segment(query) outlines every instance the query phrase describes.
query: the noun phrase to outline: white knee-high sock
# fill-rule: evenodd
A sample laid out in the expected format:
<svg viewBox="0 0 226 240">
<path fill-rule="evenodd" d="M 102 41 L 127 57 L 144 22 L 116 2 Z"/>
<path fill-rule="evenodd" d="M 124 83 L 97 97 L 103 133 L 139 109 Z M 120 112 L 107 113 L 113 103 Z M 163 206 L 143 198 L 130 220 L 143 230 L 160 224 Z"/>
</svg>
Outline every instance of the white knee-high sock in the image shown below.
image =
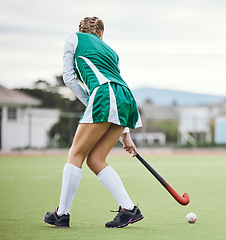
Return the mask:
<svg viewBox="0 0 226 240">
<path fill-rule="evenodd" d="M 119 176 L 112 167 L 108 165 L 108 166 L 101 170 L 97 176 L 101 183 L 109 190 L 116 200 L 121 207 L 125 209 L 132 210 L 134 207 L 134 205 L 126 191 L 121 180 Z"/>
<path fill-rule="evenodd" d="M 60 200 L 59 207 L 57 214 L 60 215 L 70 213 L 71 206 L 76 193 L 79 185 L 80 184 L 81 174 L 81 169 L 69 163 L 66 163 L 64 167 L 63 172 L 62 184 Z"/>
</svg>

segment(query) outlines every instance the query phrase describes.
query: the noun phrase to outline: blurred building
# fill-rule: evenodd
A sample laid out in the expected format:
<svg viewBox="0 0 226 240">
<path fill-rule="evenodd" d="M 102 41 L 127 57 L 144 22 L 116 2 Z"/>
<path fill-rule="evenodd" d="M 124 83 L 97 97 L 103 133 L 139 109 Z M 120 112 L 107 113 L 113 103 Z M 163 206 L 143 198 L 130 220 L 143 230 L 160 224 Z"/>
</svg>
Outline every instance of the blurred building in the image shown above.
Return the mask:
<svg viewBox="0 0 226 240">
<path fill-rule="evenodd" d="M 132 131 L 132 138 L 138 146 L 145 146 L 155 144 L 164 145 L 170 143 L 183 145 L 188 143 L 195 145 L 198 143 L 208 143 L 213 142 L 219 144 L 226 144 L 226 100 L 217 104 L 185 106 L 174 104 L 170 106 L 160 106 L 154 105 L 150 102 L 145 103 L 139 107 L 143 124 L 143 127 Z M 53 125 L 59 121 L 60 115 L 62 115 L 61 111 L 56 109 L 44 109 L 39 107 L 42 102 L 38 99 L 34 98 L 19 91 L 10 90 L 0 85 L 0 149 L 5 150 L 9 150 L 23 148 L 45 148 L 50 146 L 49 131 Z M 72 115 L 63 117 L 70 118 L 75 118 L 74 113 Z M 79 113 L 79 118 L 82 113 Z"/>
<path fill-rule="evenodd" d="M 215 140 L 215 143 L 220 144 L 225 144 L 226 142 L 226 115 L 224 116 L 220 116 L 216 118 L 215 123 L 215 132 L 214 136 Z"/>
<path fill-rule="evenodd" d="M 216 104 L 208 105 L 201 105 L 183 106 L 179 105 L 163 106 L 159 106 L 148 103 L 143 104 L 140 108 L 143 126 L 140 130 L 134 132 L 132 136 L 136 143 L 142 146 L 146 143 L 153 144 L 154 141 L 159 143 L 160 145 L 164 145 L 170 139 L 167 139 L 167 131 L 162 126 L 167 124 L 171 124 L 171 127 L 176 124 L 175 132 L 177 132 L 176 141 L 178 144 L 183 145 L 188 143 L 195 145 L 198 143 L 204 144 L 207 143 L 214 143 L 221 144 L 226 143 L 226 101 L 223 101 Z"/>
<path fill-rule="evenodd" d="M 166 127 L 163 126 L 169 125 L 168 126 L 168 128 L 174 126 L 175 128 L 175 133 L 177 130 L 177 128 L 179 116 L 179 110 L 177 106 L 176 105 L 168 106 L 160 106 L 154 105 L 150 102 L 147 102 L 142 105 L 139 108 L 141 115 L 143 126 L 143 127 L 134 131 L 133 130 L 132 137 L 134 141 L 135 141 L 137 145 L 141 146 L 150 145 L 156 143 L 160 145 L 165 145 L 167 140 L 168 142 L 173 141 L 167 132 Z M 176 134 L 175 139 L 177 136 Z"/>
<path fill-rule="evenodd" d="M 190 143 L 194 145 L 198 143 L 209 143 L 213 142 L 219 144 L 226 144 L 226 101 L 223 101 L 217 104 L 198 106 L 181 106 L 179 109 L 179 123 L 178 130 L 179 134 L 178 139 L 179 144 L 183 144 Z"/>
<path fill-rule="evenodd" d="M 220 144 L 226 144 L 226 100 L 216 105 L 213 105 L 211 109 L 211 119 L 213 120 L 214 128 L 214 139 L 215 143 Z"/>
<path fill-rule="evenodd" d="M 59 118 L 60 112 L 59 110 L 45 109 L 38 108 L 42 101 L 15 90 L 10 90 L 0 85 L 0 150 L 10 150 L 18 148 L 44 148 L 48 146 L 48 132 L 53 124 L 57 122 Z"/>
<path fill-rule="evenodd" d="M 206 142 L 211 142 L 211 137 L 210 118 L 210 114 L 209 107 L 207 106 L 184 106 L 179 108 L 179 119 L 178 134 L 179 132 L 178 139 L 178 143 L 183 145 L 184 144 L 189 143 L 193 145 L 197 144 L 197 142 L 205 143 Z"/>
</svg>

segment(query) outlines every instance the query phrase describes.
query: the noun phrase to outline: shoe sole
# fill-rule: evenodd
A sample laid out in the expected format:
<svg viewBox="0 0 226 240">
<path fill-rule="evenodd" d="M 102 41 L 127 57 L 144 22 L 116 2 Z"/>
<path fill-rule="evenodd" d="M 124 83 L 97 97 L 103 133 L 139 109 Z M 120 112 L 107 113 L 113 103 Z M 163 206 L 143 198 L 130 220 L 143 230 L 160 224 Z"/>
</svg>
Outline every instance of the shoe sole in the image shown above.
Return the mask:
<svg viewBox="0 0 226 240">
<path fill-rule="evenodd" d="M 133 220 L 132 219 L 132 218 L 126 223 L 122 225 L 114 227 L 109 227 L 105 225 L 106 228 L 121 228 L 125 227 L 129 224 L 132 224 L 137 222 L 143 219 L 144 218 L 143 214 L 142 216 Z"/>
<path fill-rule="evenodd" d="M 70 228 L 70 226 L 58 226 L 53 223 L 48 222 L 43 219 L 43 220 L 46 224 L 54 226 L 58 228 Z"/>
</svg>

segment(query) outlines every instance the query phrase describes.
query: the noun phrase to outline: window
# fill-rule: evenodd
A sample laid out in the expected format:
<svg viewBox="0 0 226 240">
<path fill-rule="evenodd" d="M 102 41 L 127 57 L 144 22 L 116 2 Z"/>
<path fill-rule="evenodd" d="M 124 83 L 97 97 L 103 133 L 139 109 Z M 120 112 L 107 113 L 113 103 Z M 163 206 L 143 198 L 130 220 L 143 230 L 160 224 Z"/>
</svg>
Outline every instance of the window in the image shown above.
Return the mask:
<svg viewBox="0 0 226 240">
<path fill-rule="evenodd" d="M 16 120 L 17 118 L 17 112 L 16 108 L 8 108 L 8 119 L 11 120 Z"/>
</svg>

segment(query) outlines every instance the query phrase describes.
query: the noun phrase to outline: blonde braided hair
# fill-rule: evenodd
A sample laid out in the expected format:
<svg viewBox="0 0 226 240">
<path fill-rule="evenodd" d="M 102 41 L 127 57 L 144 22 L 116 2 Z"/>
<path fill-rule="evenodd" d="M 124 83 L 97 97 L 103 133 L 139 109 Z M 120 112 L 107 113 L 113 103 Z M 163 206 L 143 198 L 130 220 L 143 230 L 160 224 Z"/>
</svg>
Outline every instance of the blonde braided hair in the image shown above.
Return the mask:
<svg viewBox="0 0 226 240">
<path fill-rule="evenodd" d="M 98 36 L 100 36 L 101 31 L 104 31 L 104 25 L 102 20 L 101 20 L 97 17 L 86 17 L 80 21 L 79 28 L 79 32 L 88 33 L 92 33 Z"/>
</svg>

